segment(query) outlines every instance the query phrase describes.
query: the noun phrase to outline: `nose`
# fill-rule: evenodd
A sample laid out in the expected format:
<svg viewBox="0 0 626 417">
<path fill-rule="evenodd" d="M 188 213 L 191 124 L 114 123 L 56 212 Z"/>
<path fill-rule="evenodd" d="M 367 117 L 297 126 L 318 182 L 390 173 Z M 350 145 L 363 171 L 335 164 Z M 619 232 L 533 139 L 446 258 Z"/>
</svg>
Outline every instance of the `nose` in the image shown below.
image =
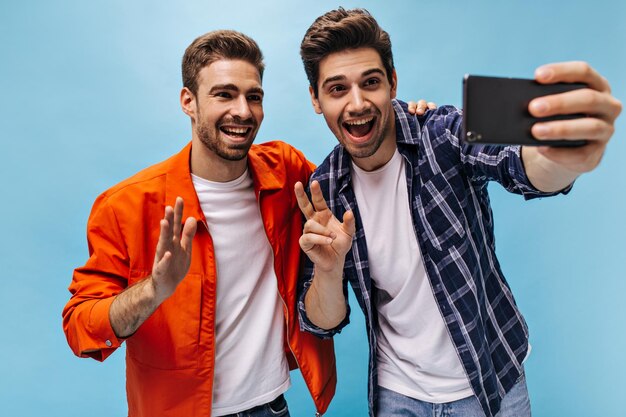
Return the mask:
<svg viewBox="0 0 626 417">
<path fill-rule="evenodd" d="M 245 95 L 240 95 L 234 102 L 232 110 L 232 115 L 238 117 L 242 120 L 246 120 L 252 118 L 252 113 L 249 104 Z"/>
<path fill-rule="evenodd" d="M 366 100 L 361 89 L 357 87 L 353 87 L 350 92 L 350 101 L 347 110 L 351 113 L 360 113 L 367 109 Z"/>
</svg>

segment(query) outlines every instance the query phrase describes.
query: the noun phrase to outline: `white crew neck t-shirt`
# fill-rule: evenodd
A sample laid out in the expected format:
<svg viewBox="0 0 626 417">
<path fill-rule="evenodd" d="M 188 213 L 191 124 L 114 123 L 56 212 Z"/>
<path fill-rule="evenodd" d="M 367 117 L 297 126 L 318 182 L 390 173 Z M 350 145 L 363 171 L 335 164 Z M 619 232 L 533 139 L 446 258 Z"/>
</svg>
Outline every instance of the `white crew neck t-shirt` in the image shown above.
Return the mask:
<svg viewBox="0 0 626 417">
<path fill-rule="evenodd" d="M 289 369 L 284 350 L 285 331 L 283 306 L 278 290 L 273 264 L 274 260 L 272 250 L 265 232 L 250 173 L 247 169 L 242 176 L 230 182 L 214 182 L 192 175 L 192 179 L 213 241 L 217 273 L 217 285 L 215 331 L 216 344 L 212 415 L 216 417 L 239 412 L 271 401 L 290 387 Z"/>
<path fill-rule="evenodd" d="M 369 172 L 361 169 L 352 162 L 352 182 L 366 238 L 370 271 L 375 289 L 374 303 L 378 312 L 379 324 L 377 351 L 378 385 L 415 399 L 435 403 L 451 402 L 471 396 L 473 392 L 435 300 L 424 266 L 422 257 L 415 233 L 410 210 L 404 159 L 397 149 L 390 161 L 379 169 Z"/>
</svg>

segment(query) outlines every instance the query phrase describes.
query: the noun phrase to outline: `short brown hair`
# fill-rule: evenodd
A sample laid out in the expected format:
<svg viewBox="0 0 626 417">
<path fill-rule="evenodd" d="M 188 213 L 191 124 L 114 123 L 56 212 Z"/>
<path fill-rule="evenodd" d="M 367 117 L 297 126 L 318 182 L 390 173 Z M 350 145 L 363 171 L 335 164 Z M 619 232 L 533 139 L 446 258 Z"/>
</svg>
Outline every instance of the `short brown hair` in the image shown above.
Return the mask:
<svg viewBox="0 0 626 417">
<path fill-rule="evenodd" d="M 217 30 L 205 34 L 197 38 L 187 47 L 182 60 L 182 72 L 183 86 L 188 88 L 194 95 L 197 93 L 198 83 L 197 77 L 199 73 L 203 68 L 220 59 L 237 59 L 246 61 L 256 67 L 259 73 L 260 78 L 262 79 L 264 70 L 263 55 L 258 45 L 254 40 L 240 32 L 229 30 Z"/>
<path fill-rule="evenodd" d="M 380 56 L 389 82 L 392 83 L 392 74 L 394 68 L 390 37 L 387 32 L 382 29 L 374 18 L 367 10 L 358 8 L 356 9 L 346 10 L 341 7 L 328 12 L 316 19 L 306 32 L 301 44 L 300 52 L 307 77 L 316 97 L 318 93 L 319 63 L 330 54 L 348 49 L 353 49 L 365 47 L 370 47 L 376 50 Z"/>
</svg>

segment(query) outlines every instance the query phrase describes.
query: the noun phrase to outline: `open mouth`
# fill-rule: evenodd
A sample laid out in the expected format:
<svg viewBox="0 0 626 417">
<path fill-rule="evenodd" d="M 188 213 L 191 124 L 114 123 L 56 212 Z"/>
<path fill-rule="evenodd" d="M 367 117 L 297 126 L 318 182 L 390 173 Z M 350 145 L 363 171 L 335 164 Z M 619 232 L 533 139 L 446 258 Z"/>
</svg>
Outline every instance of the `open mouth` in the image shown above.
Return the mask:
<svg viewBox="0 0 626 417">
<path fill-rule="evenodd" d="M 370 134 L 372 130 L 376 120 L 376 116 L 368 116 L 343 122 L 342 125 L 347 132 L 354 138 L 357 139 L 364 138 Z"/>
<path fill-rule="evenodd" d="M 252 129 L 251 127 L 237 126 L 222 126 L 218 128 L 220 131 L 229 136 L 235 138 L 244 138 L 249 134 Z"/>
</svg>

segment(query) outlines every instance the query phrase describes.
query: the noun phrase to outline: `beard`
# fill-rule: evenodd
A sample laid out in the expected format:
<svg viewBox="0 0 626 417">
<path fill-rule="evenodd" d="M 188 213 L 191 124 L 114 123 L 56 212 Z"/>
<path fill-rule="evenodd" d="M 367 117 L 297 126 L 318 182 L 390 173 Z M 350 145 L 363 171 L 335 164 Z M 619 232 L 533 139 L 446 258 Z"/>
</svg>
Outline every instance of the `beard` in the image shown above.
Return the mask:
<svg viewBox="0 0 626 417">
<path fill-rule="evenodd" d="M 383 119 L 381 112 L 377 109 L 374 109 L 352 117 L 360 117 L 375 116 L 374 123 L 372 127 L 373 132 L 372 136 L 367 143 L 359 144 L 355 144 L 345 133 L 343 123 L 343 117 L 339 118 L 336 123 L 336 128 L 334 130 L 335 135 L 340 143 L 352 158 L 367 158 L 373 156 L 378 150 L 382 144 L 389 130 L 387 118 Z"/>
<path fill-rule="evenodd" d="M 225 123 L 225 120 L 221 120 L 214 125 L 207 123 L 199 122 L 196 128 L 197 136 L 205 147 L 221 158 L 230 161 L 240 161 L 246 157 L 256 135 L 256 127 L 250 123 L 242 123 L 238 121 L 235 123 L 248 127 L 252 129 L 250 140 L 240 143 L 233 144 L 220 140 L 220 136 L 225 134 L 216 126 Z"/>
</svg>

